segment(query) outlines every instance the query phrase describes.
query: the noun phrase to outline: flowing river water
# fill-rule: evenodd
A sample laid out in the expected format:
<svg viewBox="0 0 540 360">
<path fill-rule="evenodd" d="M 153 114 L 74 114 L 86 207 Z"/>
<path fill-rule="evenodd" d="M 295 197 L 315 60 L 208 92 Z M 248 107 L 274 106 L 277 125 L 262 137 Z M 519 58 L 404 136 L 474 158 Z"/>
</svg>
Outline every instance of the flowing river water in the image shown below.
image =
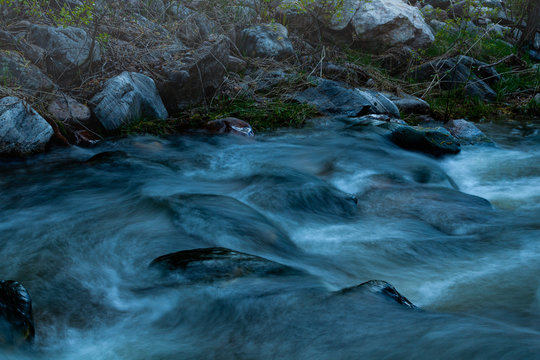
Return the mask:
<svg viewBox="0 0 540 360">
<path fill-rule="evenodd" d="M 498 146 L 464 146 L 460 155 L 438 159 L 399 149 L 373 128 L 321 122 L 311 128 L 258 135 L 255 140 L 234 136 L 183 135 L 164 139 L 147 136 L 108 141 L 89 149 L 77 148 L 61 149 L 20 162 L 0 162 L 0 278 L 23 282 L 33 299 L 36 339 L 30 350 L 0 350 L 0 359 L 471 359 L 540 359 L 540 137 L 538 130 L 486 125 L 482 129 L 496 141 Z M 167 284 L 148 266 L 156 257 L 179 250 L 218 246 L 257 255 L 302 271 L 297 276 L 248 276 L 222 281 Z M 367 293 L 340 293 L 336 291 L 374 279 L 387 281 L 420 309 L 415 310 Z"/>
</svg>

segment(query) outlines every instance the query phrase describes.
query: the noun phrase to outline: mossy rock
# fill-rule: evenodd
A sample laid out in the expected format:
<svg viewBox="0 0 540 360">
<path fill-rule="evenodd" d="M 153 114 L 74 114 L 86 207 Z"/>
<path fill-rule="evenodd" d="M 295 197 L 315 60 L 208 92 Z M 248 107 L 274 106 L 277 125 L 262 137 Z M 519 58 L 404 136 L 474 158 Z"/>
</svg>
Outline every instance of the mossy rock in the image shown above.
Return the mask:
<svg viewBox="0 0 540 360">
<path fill-rule="evenodd" d="M 441 127 L 432 128 L 428 128 L 405 126 L 400 126 L 395 128 L 390 135 L 390 140 L 400 147 L 404 149 L 422 152 L 438 157 L 448 154 L 457 154 L 461 150 L 459 141 L 454 137 L 445 129 Z"/>
</svg>

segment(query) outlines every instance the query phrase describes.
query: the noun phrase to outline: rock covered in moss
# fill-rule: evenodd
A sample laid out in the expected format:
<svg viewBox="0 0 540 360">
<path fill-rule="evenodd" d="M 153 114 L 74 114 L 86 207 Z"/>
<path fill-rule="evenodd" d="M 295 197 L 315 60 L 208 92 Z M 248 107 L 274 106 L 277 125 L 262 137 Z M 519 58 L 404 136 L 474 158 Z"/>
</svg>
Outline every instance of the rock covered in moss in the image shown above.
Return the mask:
<svg viewBox="0 0 540 360">
<path fill-rule="evenodd" d="M 25 155 L 42 151 L 50 140 L 54 133 L 53 129 L 43 117 L 42 117 L 24 101 L 15 97 L 5 97 L 0 100 L 0 154 L 11 155 Z"/>
<path fill-rule="evenodd" d="M 266 24 L 255 26 L 242 30 L 237 41 L 237 45 L 240 51 L 251 57 L 283 59 L 294 55 L 294 51 L 291 43 L 288 37 L 288 30 L 282 24 L 276 23 L 271 24 Z"/>
<path fill-rule="evenodd" d="M 12 345 L 19 346 L 33 340 L 35 333 L 32 310 L 32 302 L 29 293 L 19 282 L 11 280 L 0 280 L 0 345 Z"/>
<path fill-rule="evenodd" d="M 456 154 L 460 152 L 460 142 L 455 138 L 444 127 L 428 128 L 405 126 L 399 126 L 393 130 L 390 136 L 391 141 L 402 148 L 427 153 L 436 156 L 441 156 L 447 154 Z"/>
<path fill-rule="evenodd" d="M 123 73 L 107 81 L 103 90 L 94 96 L 90 101 L 93 111 L 102 126 L 107 130 L 115 130 L 123 125 L 145 117 L 159 119 L 166 119 L 168 114 L 159 95 L 154 81 L 150 78 L 142 74 L 133 72 L 123 72 Z"/>
</svg>

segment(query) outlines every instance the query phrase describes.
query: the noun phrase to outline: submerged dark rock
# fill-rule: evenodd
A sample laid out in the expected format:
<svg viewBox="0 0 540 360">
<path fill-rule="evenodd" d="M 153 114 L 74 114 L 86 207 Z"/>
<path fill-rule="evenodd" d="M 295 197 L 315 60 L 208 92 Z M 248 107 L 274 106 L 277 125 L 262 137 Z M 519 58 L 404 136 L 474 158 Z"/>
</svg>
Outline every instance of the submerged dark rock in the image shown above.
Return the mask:
<svg viewBox="0 0 540 360">
<path fill-rule="evenodd" d="M 261 253 L 274 253 L 291 256 L 301 252 L 281 227 L 253 208 L 236 199 L 226 196 L 206 194 L 190 194 L 184 193 L 161 199 L 160 202 L 170 208 L 174 215 L 176 225 L 188 235 L 199 239 L 210 246 L 217 246 L 237 249 L 241 251 Z"/>
<path fill-rule="evenodd" d="M 497 217 L 489 201 L 483 198 L 463 193 L 453 189 L 431 186 L 424 186 L 423 175 L 419 173 L 417 179 L 419 184 L 409 184 L 397 182 L 380 183 L 371 187 L 358 196 L 359 211 L 365 215 L 374 215 L 388 219 L 396 219 L 400 220 L 409 219 L 425 223 L 446 234 L 464 234 L 473 231 L 479 226 L 484 226 Z"/>
<path fill-rule="evenodd" d="M 413 150 L 422 152 L 437 156 L 441 156 L 447 154 L 456 154 L 460 152 L 460 142 L 455 138 L 445 129 L 441 127 L 433 128 L 428 128 L 405 126 L 400 126 L 393 130 L 390 136 L 391 141 L 402 148 L 409 150 Z"/>
<path fill-rule="evenodd" d="M 159 257 L 151 262 L 150 267 L 160 270 L 164 274 L 176 273 L 182 276 L 189 281 L 210 281 L 231 279 L 240 277 L 251 276 L 265 276 L 288 275 L 299 274 L 301 272 L 288 266 L 277 263 L 258 256 L 236 251 L 221 247 L 212 247 L 180 251 Z"/>
<path fill-rule="evenodd" d="M 355 286 L 343 289 L 335 293 L 338 295 L 345 295 L 363 293 L 373 293 L 381 296 L 387 299 L 387 300 L 395 302 L 411 309 L 417 309 L 417 307 L 410 301 L 396 290 L 394 286 L 385 281 L 379 280 L 371 280 Z"/>
<path fill-rule="evenodd" d="M 264 210 L 282 213 L 288 213 L 297 220 L 301 218 L 311 219 L 315 216 L 326 221 L 334 221 L 338 219 L 352 219 L 357 213 L 357 199 L 352 195 L 341 191 L 322 179 L 312 175 L 287 169 L 276 169 L 271 173 L 257 173 L 245 181 L 249 183 L 250 194 L 248 200 Z"/>
<path fill-rule="evenodd" d="M 88 165 L 96 165 L 104 163 L 108 163 L 121 162 L 129 157 L 128 153 L 120 150 L 114 151 L 107 151 L 99 153 L 93 156 L 89 159 L 83 162 Z"/>
<path fill-rule="evenodd" d="M 0 280 L 0 345 L 14 345 L 19 346 L 25 343 L 32 341 L 35 335 L 35 331 L 32 312 L 32 302 L 29 293 L 19 282 L 11 280 Z"/>
</svg>

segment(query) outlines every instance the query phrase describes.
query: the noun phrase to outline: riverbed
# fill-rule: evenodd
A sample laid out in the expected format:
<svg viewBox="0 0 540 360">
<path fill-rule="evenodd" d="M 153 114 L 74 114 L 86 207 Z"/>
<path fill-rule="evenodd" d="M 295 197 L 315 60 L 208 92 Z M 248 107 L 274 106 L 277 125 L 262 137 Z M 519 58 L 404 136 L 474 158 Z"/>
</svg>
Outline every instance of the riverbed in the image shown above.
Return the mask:
<svg viewBox="0 0 540 360">
<path fill-rule="evenodd" d="M 34 345 L 25 351 L 1 350 L 0 357 L 10 359 L 476 359 L 540 359 L 540 134 L 535 126 L 481 124 L 482 130 L 496 141 L 496 146 L 463 146 L 460 154 L 439 159 L 397 148 L 376 128 L 329 122 L 301 129 L 270 132 L 251 138 L 194 133 L 165 138 L 137 136 L 107 141 L 92 148 L 59 149 L 22 161 L 0 162 L 0 278 L 19 280 L 32 295 L 36 333 Z M 148 265 L 156 258 L 175 251 L 217 246 L 252 254 L 297 269 L 304 275 L 278 277 L 248 276 L 211 282 L 166 284 Z M 343 294 L 338 291 L 373 279 L 387 281 L 419 308 L 414 310 L 368 293 Z"/>
</svg>

